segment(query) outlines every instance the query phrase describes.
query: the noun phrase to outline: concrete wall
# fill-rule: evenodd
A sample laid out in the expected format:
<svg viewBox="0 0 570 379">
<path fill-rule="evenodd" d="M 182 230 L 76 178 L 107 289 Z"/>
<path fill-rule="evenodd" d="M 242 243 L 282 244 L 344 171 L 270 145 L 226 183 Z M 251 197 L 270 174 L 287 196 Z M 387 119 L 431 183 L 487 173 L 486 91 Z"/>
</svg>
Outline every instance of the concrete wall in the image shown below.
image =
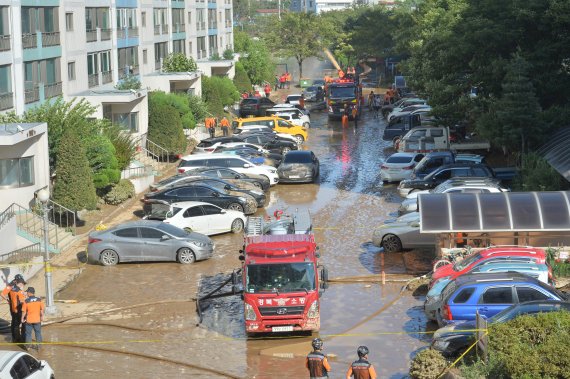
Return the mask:
<svg viewBox="0 0 570 379">
<path fill-rule="evenodd" d="M 0 228 L 0 241 L 3 241 L 0 244 L 0 256 L 8 253 L 17 249 L 17 242 L 15 237 L 17 232 L 17 227 L 16 218 L 12 217 L 9 221 Z"/>
</svg>

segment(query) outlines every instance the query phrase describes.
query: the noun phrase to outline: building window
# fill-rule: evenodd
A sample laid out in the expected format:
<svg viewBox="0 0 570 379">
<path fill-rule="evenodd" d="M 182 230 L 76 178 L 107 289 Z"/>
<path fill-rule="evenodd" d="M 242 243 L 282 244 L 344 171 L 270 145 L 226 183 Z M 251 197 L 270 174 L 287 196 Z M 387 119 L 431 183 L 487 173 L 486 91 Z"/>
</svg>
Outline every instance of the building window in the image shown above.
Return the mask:
<svg viewBox="0 0 570 379">
<path fill-rule="evenodd" d="M 112 121 L 120 126 L 124 129 L 129 131 L 133 133 L 138 132 L 138 112 L 134 112 L 130 113 L 114 113 L 112 116 Z"/>
<path fill-rule="evenodd" d="M 182 40 L 174 40 L 173 43 L 173 52 L 176 53 L 181 53 L 185 54 L 185 43 L 184 45 L 185 40 L 181 39 Z"/>
<path fill-rule="evenodd" d="M 142 23 L 142 27 L 146 27 L 146 12 L 141 12 Z"/>
<path fill-rule="evenodd" d="M 144 49 L 143 52 L 143 64 L 147 64 L 148 59 L 147 54 L 147 49 Z"/>
<path fill-rule="evenodd" d="M 191 13 L 189 10 L 188 15 L 188 23 L 190 26 L 191 22 Z"/>
<path fill-rule="evenodd" d="M 24 157 L 22 158 L 4 159 L 0 159 L 0 188 L 12 188 L 25 187 L 34 185 L 34 172 L 33 157 Z"/>
<path fill-rule="evenodd" d="M 191 56 L 193 52 L 192 49 L 192 41 L 189 42 L 189 47 L 188 54 Z"/>
<path fill-rule="evenodd" d="M 74 30 L 73 17 L 73 13 L 70 12 L 65 14 L 66 20 L 66 31 L 72 31 Z"/>
<path fill-rule="evenodd" d="M 68 62 L 68 80 L 75 80 L 76 78 L 75 66 L 75 62 Z"/>
</svg>

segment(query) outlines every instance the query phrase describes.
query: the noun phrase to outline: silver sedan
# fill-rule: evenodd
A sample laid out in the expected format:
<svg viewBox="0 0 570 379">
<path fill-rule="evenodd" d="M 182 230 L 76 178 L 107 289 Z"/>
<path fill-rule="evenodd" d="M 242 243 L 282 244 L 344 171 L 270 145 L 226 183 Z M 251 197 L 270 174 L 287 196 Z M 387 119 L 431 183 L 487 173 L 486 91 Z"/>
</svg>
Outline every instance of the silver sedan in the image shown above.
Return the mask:
<svg viewBox="0 0 570 379">
<path fill-rule="evenodd" d="M 193 263 L 195 261 L 208 259 L 212 256 L 214 248 L 214 242 L 205 235 L 193 232 L 188 232 L 174 226 L 158 221 L 145 220 L 141 221 L 128 222 L 106 230 L 90 233 L 87 252 L 90 262 L 99 262 L 105 266 L 115 265 L 120 262 L 151 261 L 175 261 L 185 264 Z"/>
<path fill-rule="evenodd" d="M 405 249 L 419 247 L 433 247 L 435 244 L 435 234 L 420 233 L 420 224 L 419 213 L 415 212 L 400 217 L 392 222 L 388 222 L 374 230 L 372 242 L 376 246 L 384 248 L 384 251 L 389 253 L 398 251 Z"/>
</svg>

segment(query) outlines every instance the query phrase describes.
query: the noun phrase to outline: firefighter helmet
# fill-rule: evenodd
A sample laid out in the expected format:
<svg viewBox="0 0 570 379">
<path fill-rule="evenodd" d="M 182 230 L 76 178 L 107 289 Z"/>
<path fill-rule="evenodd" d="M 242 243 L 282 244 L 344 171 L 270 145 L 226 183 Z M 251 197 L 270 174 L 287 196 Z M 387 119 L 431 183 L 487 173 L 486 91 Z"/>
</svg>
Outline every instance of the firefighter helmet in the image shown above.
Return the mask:
<svg viewBox="0 0 570 379">
<path fill-rule="evenodd" d="M 365 346 L 359 346 L 357 350 L 357 355 L 358 353 L 359 358 L 361 358 L 369 354 L 369 349 Z"/>
<path fill-rule="evenodd" d="M 314 338 L 312 342 L 312 345 L 315 350 L 322 350 L 323 345 L 323 341 L 319 338 Z"/>
</svg>

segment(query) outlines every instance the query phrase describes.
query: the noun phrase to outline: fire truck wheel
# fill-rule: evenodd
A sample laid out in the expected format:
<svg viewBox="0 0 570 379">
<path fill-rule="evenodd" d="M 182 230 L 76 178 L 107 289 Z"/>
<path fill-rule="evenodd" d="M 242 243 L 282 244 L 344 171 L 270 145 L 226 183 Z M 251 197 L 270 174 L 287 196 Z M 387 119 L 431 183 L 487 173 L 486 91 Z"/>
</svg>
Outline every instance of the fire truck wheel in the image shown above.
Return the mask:
<svg viewBox="0 0 570 379">
<path fill-rule="evenodd" d="M 231 231 L 234 233 L 240 233 L 242 230 L 243 232 L 244 224 L 243 220 L 238 218 L 233 221 L 231 225 Z"/>
<path fill-rule="evenodd" d="M 182 264 L 189 264 L 194 263 L 196 259 L 194 254 L 190 248 L 188 248 L 184 247 L 184 248 L 179 249 L 177 253 L 177 261 Z"/>
<path fill-rule="evenodd" d="M 228 207 L 227 209 L 230 210 L 235 210 L 240 212 L 244 212 L 244 209 L 242 205 L 238 203 L 231 203 Z"/>
</svg>

